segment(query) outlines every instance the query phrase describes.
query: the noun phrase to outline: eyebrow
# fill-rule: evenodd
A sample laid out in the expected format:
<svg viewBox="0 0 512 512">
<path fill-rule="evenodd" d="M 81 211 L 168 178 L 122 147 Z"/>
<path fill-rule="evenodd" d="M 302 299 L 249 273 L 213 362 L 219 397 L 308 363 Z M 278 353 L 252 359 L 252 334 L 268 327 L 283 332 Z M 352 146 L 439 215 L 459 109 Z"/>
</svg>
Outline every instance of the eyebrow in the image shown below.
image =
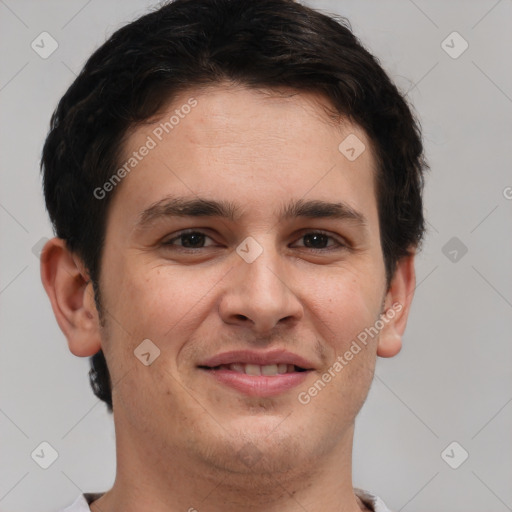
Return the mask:
<svg viewBox="0 0 512 512">
<path fill-rule="evenodd" d="M 235 203 L 228 201 L 222 201 L 203 198 L 166 197 L 150 206 L 141 213 L 136 224 L 136 229 L 145 229 L 158 220 L 170 217 L 217 217 L 236 222 L 242 215 L 242 209 Z M 349 221 L 364 228 L 368 228 L 368 221 L 364 215 L 347 204 L 342 202 L 337 203 L 320 200 L 306 200 L 299 199 L 291 202 L 282 207 L 278 215 L 280 221 L 296 218 L 325 218 Z"/>
</svg>

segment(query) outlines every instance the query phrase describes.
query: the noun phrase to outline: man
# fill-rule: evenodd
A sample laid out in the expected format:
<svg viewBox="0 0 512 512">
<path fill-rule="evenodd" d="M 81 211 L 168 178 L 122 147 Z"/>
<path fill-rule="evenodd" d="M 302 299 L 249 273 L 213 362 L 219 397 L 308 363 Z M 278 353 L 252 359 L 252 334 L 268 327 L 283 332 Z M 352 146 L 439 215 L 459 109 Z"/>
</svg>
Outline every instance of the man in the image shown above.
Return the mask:
<svg viewBox="0 0 512 512">
<path fill-rule="evenodd" d="M 91 382 L 95 393 L 114 414 L 118 471 L 111 491 L 80 496 L 66 511 L 277 511 L 344 512 L 389 510 L 381 499 L 352 485 L 352 449 L 355 419 L 367 396 L 377 357 L 392 357 L 399 352 L 415 285 L 414 258 L 424 232 L 421 194 L 425 164 L 419 128 L 404 100 L 377 62 L 342 22 L 288 0 L 176 0 L 118 30 L 90 59 L 58 105 L 43 152 L 42 164 L 46 202 L 57 236 L 46 244 L 41 262 L 42 280 L 72 354 L 92 357 Z"/>
</svg>

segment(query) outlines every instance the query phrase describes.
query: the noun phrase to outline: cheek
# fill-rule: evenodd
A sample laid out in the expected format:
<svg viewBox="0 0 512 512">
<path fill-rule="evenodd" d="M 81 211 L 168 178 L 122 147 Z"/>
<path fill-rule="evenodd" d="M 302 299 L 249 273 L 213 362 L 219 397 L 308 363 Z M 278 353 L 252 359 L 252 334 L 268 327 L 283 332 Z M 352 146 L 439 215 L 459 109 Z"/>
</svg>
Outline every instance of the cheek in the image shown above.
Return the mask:
<svg viewBox="0 0 512 512">
<path fill-rule="evenodd" d="M 359 337 L 368 327 L 373 325 L 380 312 L 380 289 L 368 283 L 354 272 L 344 271 L 325 279 L 316 279 L 316 284 L 311 293 L 311 297 L 315 296 L 314 301 L 307 302 L 311 307 L 314 329 L 323 337 L 325 345 L 329 347 L 326 364 L 318 378 L 326 384 L 316 382 L 312 387 L 304 390 L 307 400 L 317 396 L 317 404 L 323 403 L 333 418 L 333 423 L 338 424 L 340 419 L 345 417 L 349 412 L 355 416 L 365 401 L 373 377 L 376 358 L 376 339 Z M 340 407 L 331 407 L 337 403 Z"/>
<path fill-rule="evenodd" d="M 136 275 L 132 269 L 132 274 L 123 280 L 120 291 L 126 299 L 120 307 L 120 317 L 131 326 L 129 330 L 140 337 L 153 339 L 156 344 L 173 328 L 186 313 L 189 306 L 190 296 L 182 292 L 183 288 L 179 279 L 172 280 L 162 272 L 158 270 Z"/>
<path fill-rule="evenodd" d="M 159 344 L 167 346 L 170 338 L 177 339 L 176 332 L 179 332 L 179 338 L 185 338 L 192 325 L 197 325 L 207 313 L 205 309 L 208 302 L 208 293 L 222 276 L 222 272 L 209 269 L 201 269 L 196 266 L 182 267 L 168 265 L 142 264 L 133 262 L 124 266 L 120 265 L 117 275 L 112 279 L 113 293 L 122 299 L 117 301 L 114 314 L 133 336 L 142 339 L 148 338 Z"/>
<path fill-rule="evenodd" d="M 374 283 L 378 282 L 370 272 L 363 272 L 352 270 L 348 269 L 329 269 L 322 273 L 310 276 L 305 283 L 303 299 L 313 317 L 312 322 L 337 353 L 344 352 L 347 345 L 363 330 L 374 323 L 380 312 L 381 288 Z"/>
</svg>

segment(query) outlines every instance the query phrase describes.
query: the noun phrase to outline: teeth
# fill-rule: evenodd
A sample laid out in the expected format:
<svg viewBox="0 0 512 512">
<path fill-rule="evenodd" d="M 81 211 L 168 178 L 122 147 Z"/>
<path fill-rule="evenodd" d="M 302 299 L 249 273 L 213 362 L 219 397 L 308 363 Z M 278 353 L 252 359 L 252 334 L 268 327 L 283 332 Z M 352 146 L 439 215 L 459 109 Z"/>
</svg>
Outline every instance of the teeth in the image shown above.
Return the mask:
<svg viewBox="0 0 512 512">
<path fill-rule="evenodd" d="M 267 376 L 273 376 L 278 374 L 278 367 L 275 363 L 274 365 L 266 365 L 261 367 L 261 374 Z"/>
<path fill-rule="evenodd" d="M 278 364 L 277 366 L 277 370 L 278 374 L 283 374 L 287 372 L 288 368 L 288 366 L 292 366 L 293 365 L 282 364 Z M 290 371 L 293 371 L 293 367 L 292 370 Z"/>
<path fill-rule="evenodd" d="M 250 364 L 246 364 L 245 367 L 245 372 L 248 376 L 249 375 L 257 376 L 262 374 L 261 369 L 266 367 L 261 367 L 258 365 Z"/>
<path fill-rule="evenodd" d="M 281 363 L 283 364 L 262 365 L 235 363 L 227 365 L 221 365 L 219 369 L 228 369 L 240 373 L 244 373 L 248 375 L 257 376 L 263 375 L 264 376 L 273 376 L 288 373 L 294 373 L 296 370 L 294 365 Z"/>
<path fill-rule="evenodd" d="M 234 363 L 236 364 L 227 365 L 227 367 L 231 370 L 241 373 L 245 373 L 245 368 L 243 364 Z"/>
</svg>

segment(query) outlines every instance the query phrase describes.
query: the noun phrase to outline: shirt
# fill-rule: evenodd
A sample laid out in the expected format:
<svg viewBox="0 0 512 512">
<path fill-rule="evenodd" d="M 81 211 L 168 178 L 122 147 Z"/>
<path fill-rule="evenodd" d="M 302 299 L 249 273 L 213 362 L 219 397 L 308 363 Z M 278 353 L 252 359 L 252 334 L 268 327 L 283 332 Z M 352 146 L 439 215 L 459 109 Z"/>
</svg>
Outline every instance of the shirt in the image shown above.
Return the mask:
<svg viewBox="0 0 512 512">
<path fill-rule="evenodd" d="M 59 511 L 60 512 L 91 512 L 89 506 L 94 501 L 100 498 L 105 493 L 84 493 L 77 497 L 75 501 L 68 507 Z M 374 512 L 392 512 L 379 497 L 372 494 L 367 491 L 358 488 L 354 488 L 355 494 L 360 498 L 362 502 Z"/>
</svg>

